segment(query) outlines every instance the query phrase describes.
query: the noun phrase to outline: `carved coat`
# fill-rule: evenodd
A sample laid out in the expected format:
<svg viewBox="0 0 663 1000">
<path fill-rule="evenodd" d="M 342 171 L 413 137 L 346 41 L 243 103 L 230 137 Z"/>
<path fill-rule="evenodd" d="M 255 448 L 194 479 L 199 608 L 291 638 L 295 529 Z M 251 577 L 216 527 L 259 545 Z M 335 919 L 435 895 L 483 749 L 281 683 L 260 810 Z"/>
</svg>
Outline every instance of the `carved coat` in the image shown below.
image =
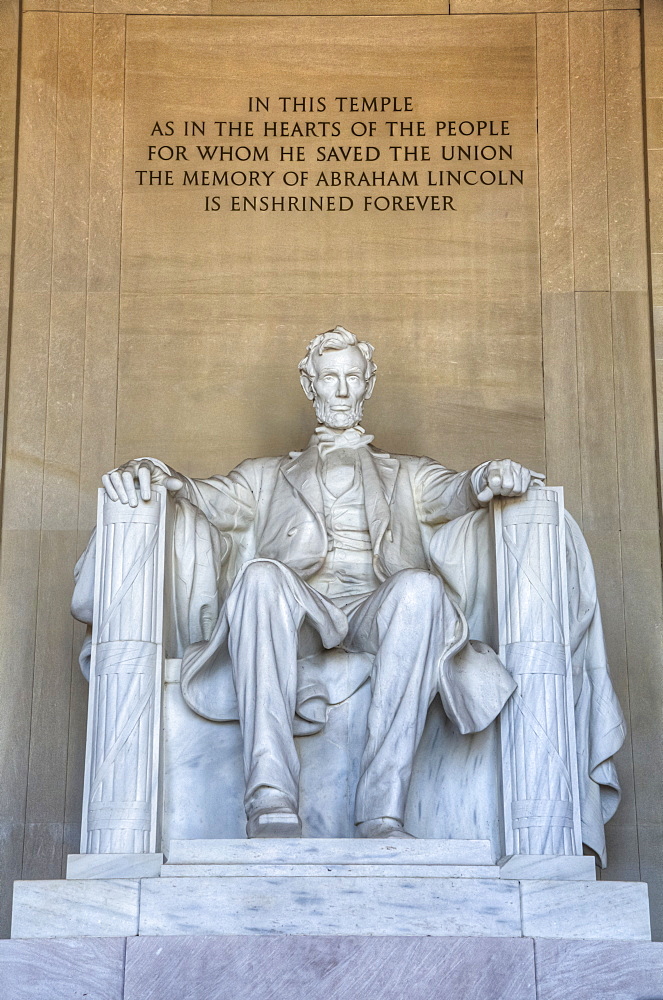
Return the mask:
<svg viewBox="0 0 663 1000">
<path fill-rule="evenodd" d="M 175 499 L 191 501 L 217 529 L 232 536 L 233 555 L 225 573 L 224 589 L 232 583 L 240 564 L 250 558 L 270 558 L 284 563 L 306 580 L 316 573 L 326 559 L 328 542 L 316 444 L 312 442 L 304 452 L 294 452 L 285 458 L 247 459 L 227 476 L 215 476 L 205 480 L 187 480 Z M 455 473 L 429 459 L 385 454 L 370 446 L 359 449 L 366 510 L 373 547 L 375 573 L 381 581 L 404 568 L 431 568 L 426 549 L 434 527 L 480 507 L 472 481 L 477 479 L 483 467 L 469 472 Z"/>
<path fill-rule="evenodd" d="M 305 581 L 320 569 L 328 552 L 328 540 L 318 462 L 318 444 L 313 440 L 305 451 L 278 458 L 247 460 L 225 477 L 186 481 L 178 496 L 181 518 L 197 514 L 186 510 L 189 504 L 218 530 L 226 546 L 216 591 L 223 601 L 242 566 L 252 559 L 270 559 L 286 565 Z M 476 485 L 482 469 L 457 474 L 426 458 L 388 455 L 371 447 L 358 448 L 375 574 L 381 582 L 403 569 L 435 569 L 429 557 L 429 543 L 436 526 L 478 508 Z M 495 718 L 514 689 L 514 683 L 494 652 L 484 643 L 469 644 L 466 619 L 457 608 L 457 626 L 440 660 L 439 691 L 447 714 L 463 733 L 482 730 Z M 226 649 L 227 622 L 220 606 L 212 632 L 184 650 L 181 688 L 186 702 L 199 714 L 217 721 L 238 718 Z M 306 653 L 301 647 L 296 732 L 316 732 L 324 723 L 327 708 L 348 698 L 369 677 L 371 657 L 353 654 L 342 671 L 334 661 Z M 308 618 L 326 647 L 338 645 L 338 633 L 330 631 L 317 594 L 301 592 Z M 190 620 L 182 631 L 179 644 L 186 647 L 186 632 L 191 640 L 194 630 Z M 211 608 L 203 616 L 211 620 Z M 176 552 L 174 562 L 182 563 Z"/>
</svg>

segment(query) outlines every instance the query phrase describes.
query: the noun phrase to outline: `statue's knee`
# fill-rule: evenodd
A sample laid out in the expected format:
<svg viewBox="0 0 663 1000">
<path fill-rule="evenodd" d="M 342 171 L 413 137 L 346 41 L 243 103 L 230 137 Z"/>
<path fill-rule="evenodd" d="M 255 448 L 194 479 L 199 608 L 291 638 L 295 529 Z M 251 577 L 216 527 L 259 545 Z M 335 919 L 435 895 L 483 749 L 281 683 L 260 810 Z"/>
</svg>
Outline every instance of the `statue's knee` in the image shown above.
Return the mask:
<svg viewBox="0 0 663 1000">
<path fill-rule="evenodd" d="M 417 608 L 426 607 L 433 605 L 438 606 L 444 600 L 444 590 L 442 582 L 439 577 L 425 570 L 409 569 L 398 573 L 398 580 L 399 600 L 404 601 L 409 605 Z"/>
<path fill-rule="evenodd" d="M 285 582 L 284 572 L 282 568 L 271 562 L 257 560 L 246 565 L 239 581 L 242 586 L 257 589 L 258 591 L 273 592 L 275 587 L 281 587 Z"/>
</svg>

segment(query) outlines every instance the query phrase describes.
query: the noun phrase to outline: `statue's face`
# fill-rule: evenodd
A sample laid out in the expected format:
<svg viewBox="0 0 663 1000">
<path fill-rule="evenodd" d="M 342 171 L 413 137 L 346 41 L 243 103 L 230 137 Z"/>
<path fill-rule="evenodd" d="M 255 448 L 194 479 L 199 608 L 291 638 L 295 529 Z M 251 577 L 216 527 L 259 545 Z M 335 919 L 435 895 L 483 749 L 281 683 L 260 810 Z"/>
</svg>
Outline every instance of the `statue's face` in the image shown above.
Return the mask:
<svg viewBox="0 0 663 1000">
<path fill-rule="evenodd" d="M 330 350 L 316 356 L 311 360 L 316 373 L 311 381 L 315 410 L 318 421 L 333 429 L 347 429 L 361 421 L 364 399 L 369 397 L 372 384 L 366 381 L 366 361 L 359 348 L 353 346 L 338 350 Z"/>
</svg>

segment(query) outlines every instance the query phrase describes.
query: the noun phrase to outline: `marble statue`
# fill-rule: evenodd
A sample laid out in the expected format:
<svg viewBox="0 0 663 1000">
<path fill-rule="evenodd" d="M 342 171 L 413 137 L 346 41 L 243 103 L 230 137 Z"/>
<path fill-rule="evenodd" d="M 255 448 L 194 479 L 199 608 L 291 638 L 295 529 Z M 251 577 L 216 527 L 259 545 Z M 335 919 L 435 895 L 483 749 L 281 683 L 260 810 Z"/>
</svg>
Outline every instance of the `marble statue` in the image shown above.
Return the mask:
<svg viewBox="0 0 663 1000">
<path fill-rule="evenodd" d="M 317 426 L 305 450 L 282 457 L 246 460 L 227 475 L 194 480 L 153 458 L 137 458 L 104 475 L 103 523 L 113 524 L 115 543 L 135 512 L 147 511 L 128 550 L 136 552 L 129 579 L 108 596 L 96 638 L 112 658 L 113 637 L 131 636 L 134 664 L 163 641 L 153 626 L 160 609 L 138 598 L 156 573 L 156 523 L 163 517 L 166 491 L 174 502 L 165 644 L 182 659 L 181 692 L 190 709 L 209 720 L 241 722 L 248 838 L 300 836 L 299 765 L 293 737 L 321 731 L 330 708 L 350 697 L 370 679 L 371 699 L 354 811 L 358 837 L 407 838 L 404 817 L 413 764 L 431 702 L 438 694 L 448 717 L 462 734 L 481 731 L 502 714 L 502 764 L 509 800 L 505 808 L 510 853 L 579 854 L 584 843 L 605 859 L 604 823 L 617 807 L 619 787 L 612 758 L 624 738 L 624 722 L 608 673 L 591 561 L 581 534 L 541 475 L 511 460 L 490 461 L 457 474 L 431 459 L 382 453 L 361 425 L 364 405 L 373 392 L 376 374 L 372 346 L 340 327 L 313 338 L 299 367 L 302 388 L 315 407 Z M 92 542 L 77 565 L 73 614 L 91 623 L 95 567 L 102 550 Z M 117 724 L 111 750 L 90 779 L 90 807 L 121 747 L 126 751 L 131 722 L 139 733 L 138 708 Z M 131 633 L 112 623 L 132 586 L 142 610 Z M 148 703 L 151 682 L 134 680 L 123 696 L 128 704 Z M 340 647 L 348 652 L 350 668 L 339 673 L 319 652 Z M 501 605 L 496 607 L 494 523 L 499 523 L 497 569 Z M 136 841 L 113 850 L 148 850 Z M 81 653 L 84 666 L 90 655 L 90 641 Z M 97 812 L 107 809 L 99 792 Z M 136 827 L 149 828 L 143 815 Z"/>
</svg>

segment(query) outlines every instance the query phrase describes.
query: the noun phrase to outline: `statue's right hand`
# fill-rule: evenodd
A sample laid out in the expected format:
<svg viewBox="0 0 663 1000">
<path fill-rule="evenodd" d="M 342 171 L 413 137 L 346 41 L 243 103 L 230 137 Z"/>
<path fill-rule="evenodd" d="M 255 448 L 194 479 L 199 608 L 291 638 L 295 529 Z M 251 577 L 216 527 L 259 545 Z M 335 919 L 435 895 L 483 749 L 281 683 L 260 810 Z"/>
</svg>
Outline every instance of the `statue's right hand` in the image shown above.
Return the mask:
<svg viewBox="0 0 663 1000">
<path fill-rule="evenodd" d="M 107 494 L 112 501 L 119 501 L 135 508 L 138 504 L 137 484 L 142 500 L 150 501 L 152 485 L 163 485 L 167 490 L 176 491 L 182 488 L 184 484 L 181 479 L 171 475 L 148 459 L 135 459 L 102 476 L 102 482 Z"/>
</svg>

